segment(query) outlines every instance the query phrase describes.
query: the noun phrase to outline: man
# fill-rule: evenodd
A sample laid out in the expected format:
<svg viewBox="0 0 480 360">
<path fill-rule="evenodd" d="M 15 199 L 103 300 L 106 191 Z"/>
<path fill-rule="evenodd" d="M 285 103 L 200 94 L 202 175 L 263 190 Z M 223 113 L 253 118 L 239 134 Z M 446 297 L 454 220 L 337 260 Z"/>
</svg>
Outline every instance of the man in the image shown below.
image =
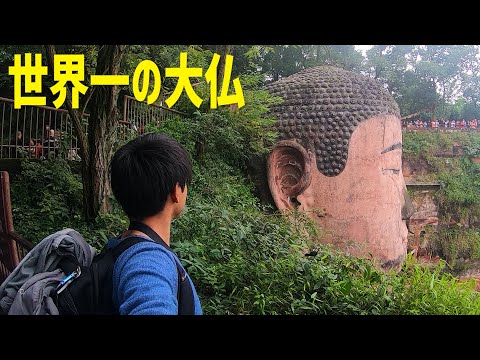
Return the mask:
<svg viewBox="0 0 480 360">
<path fill-rule="evenodd" d="M 273 107 L 272 112 L 278 119 L 276 126 L 281 139 L 273 149 L 268 159 L 267 166 L 268 185 L 277 208 L 281 210 L 297 209 L 306 212 L 325 231 L 321 241 L 330 243 L 355 256 L 372 257 L 379 261 L 382 268 L 396 268 L 402 264 L 407 252 L 407 229 L 405 221 L 413 214 L 413 208 L 407 193 L 402 173 L 402 134 L 399 108 L 389 93 L 377 81 L 349 71 L 329 66 L 321 66 L 307 69 L 271 84 L 266 88 L 274 95 L 280 96 L 286 101 Z"/>
<path fill-rule="evenodd" d="M 180 260 L 172 251 L 161 245 L 152 238 L 159 236 L 169 247 L 171 222 L 180 215 L 185 206 L 187 195 L 187 184 L 190 180 L 192 172 L 191 165 L 187 152 L 180 144 L 165 135 L 157 134 L 146 134 L 135 139 L 120 148 L 113 157 L 111 164 L 111 186 L 115 197 L 130 220 L 130 228 L 118 238 L 110 240 L 106 247 L 116 246 L 123 240 L 130 237 L 140 237 L 150 240 L 135 244 L 122 253 L 115 263 L 113 273 L 113 302 L 119 309 L 119 314 L 158 315 L 172 315 L 178 313 L 177 293 L 178 285 L 177 261 L 180 265 Z M 186 275 L 192 289 L 196 316 L 202 314 L 201 304 L 191 279 Z M 131 225 L 139 223 L 147 229 Z"/>
</svg>

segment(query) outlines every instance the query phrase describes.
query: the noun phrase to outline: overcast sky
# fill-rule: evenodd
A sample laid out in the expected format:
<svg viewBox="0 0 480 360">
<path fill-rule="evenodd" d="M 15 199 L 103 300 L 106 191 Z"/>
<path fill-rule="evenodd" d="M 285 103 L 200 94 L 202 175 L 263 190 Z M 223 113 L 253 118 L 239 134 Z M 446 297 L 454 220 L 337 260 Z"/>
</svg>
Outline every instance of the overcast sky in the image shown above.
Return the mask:
<svg viewBox="0 0 480 360">
<path fill-rule="evenodd" d="M 357 49 L 361 51 L 362 51 L 363 55 L 365 56 L 366 51 L 370 49 L 370 48 L 374 46 L 372 45 L 354 45 L 356 49 Z"/>
</svg>

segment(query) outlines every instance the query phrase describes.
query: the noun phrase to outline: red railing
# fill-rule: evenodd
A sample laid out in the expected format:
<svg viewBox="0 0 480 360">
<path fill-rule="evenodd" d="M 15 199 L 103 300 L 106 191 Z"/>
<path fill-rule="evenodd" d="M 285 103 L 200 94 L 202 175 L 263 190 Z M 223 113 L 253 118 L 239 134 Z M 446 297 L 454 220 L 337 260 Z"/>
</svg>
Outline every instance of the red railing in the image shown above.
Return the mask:
<svg viewBox="0 0 480 360">
<path fill-rule="evenodd" d="M 18 234 L 14 230 L 10 197 L 9 174 L 4 171 L 0 171 L 0 285 L 19 263 L 29 250 L 33 249 L 33 244 L 23 238 Z"/>
</svg>

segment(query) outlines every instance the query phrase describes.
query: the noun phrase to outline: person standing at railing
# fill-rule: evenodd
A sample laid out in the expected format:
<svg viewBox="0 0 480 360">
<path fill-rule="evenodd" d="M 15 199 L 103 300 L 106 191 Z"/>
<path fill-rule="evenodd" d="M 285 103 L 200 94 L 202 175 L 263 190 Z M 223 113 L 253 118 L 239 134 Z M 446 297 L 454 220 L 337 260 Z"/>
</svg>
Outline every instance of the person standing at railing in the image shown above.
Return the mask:
<svg viewBox="0 0 480 360">
<path fill-rule="evenodd" d="M 44 141 L 43 146 L 43 154 L 44 158 L 48 159 L 50 157 L 56 157 L 58 154 L 58 141 L 55 137 L 55 131 L 54 129 L 50 129 L 48 138 Z"/>
<path fill-rule="evenodd" d="M 21 147 L 22 146 L 23 136 L 21 131 L 17 131 L 15 136 L 14 136 L 10 142 L 10 146 L 7 149 L 6 157 L 9 158 L 17 158 L 18 156 L 17 147 Z"/>
<path fill-rule="evenodd" d="M 31 157 L 37 159 L 39 159 L 42 155 L 42 145 L 40 141 L 32 139 L 30 139 L 29 146 L 29 152 Z"/>
<path fill-rule="evenodd" d="M 30 138 L 29 142 L 28 151 L 29 157 L 34 158 L 35 158 L 35 143 L 32 138 L 31 140 Z"/>
</svg>

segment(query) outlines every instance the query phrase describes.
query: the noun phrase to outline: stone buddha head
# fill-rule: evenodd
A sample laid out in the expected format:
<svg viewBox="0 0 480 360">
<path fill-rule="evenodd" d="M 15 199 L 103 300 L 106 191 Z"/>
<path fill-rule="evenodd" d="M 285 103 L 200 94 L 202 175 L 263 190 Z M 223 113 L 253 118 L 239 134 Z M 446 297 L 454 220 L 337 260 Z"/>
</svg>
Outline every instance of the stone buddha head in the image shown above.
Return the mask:
<svg viewBox="0 0 480 360">
<path fill-rule="evenodd" d="M 407 229 L 405 221 L 413 212 L 402 173 L 402 134 L 399 107 L 387 90 L 376 80 L 342 69 L 330 66 L 319 66 L 304 70 L 268 85 L 267 90 L 274 95 L 282 97 L 284 102 L 273 107 L 279 138 L 267 159 L 267 170 L 268 186 L 278 210 L 296 209 L 307 212 L 326 233 L 321 239 L 325 242 L 330 243 L 354 256 L 375 258 L 385 268 L 396 267 L 403 263 L 407 250 Z"/>
</svg>

